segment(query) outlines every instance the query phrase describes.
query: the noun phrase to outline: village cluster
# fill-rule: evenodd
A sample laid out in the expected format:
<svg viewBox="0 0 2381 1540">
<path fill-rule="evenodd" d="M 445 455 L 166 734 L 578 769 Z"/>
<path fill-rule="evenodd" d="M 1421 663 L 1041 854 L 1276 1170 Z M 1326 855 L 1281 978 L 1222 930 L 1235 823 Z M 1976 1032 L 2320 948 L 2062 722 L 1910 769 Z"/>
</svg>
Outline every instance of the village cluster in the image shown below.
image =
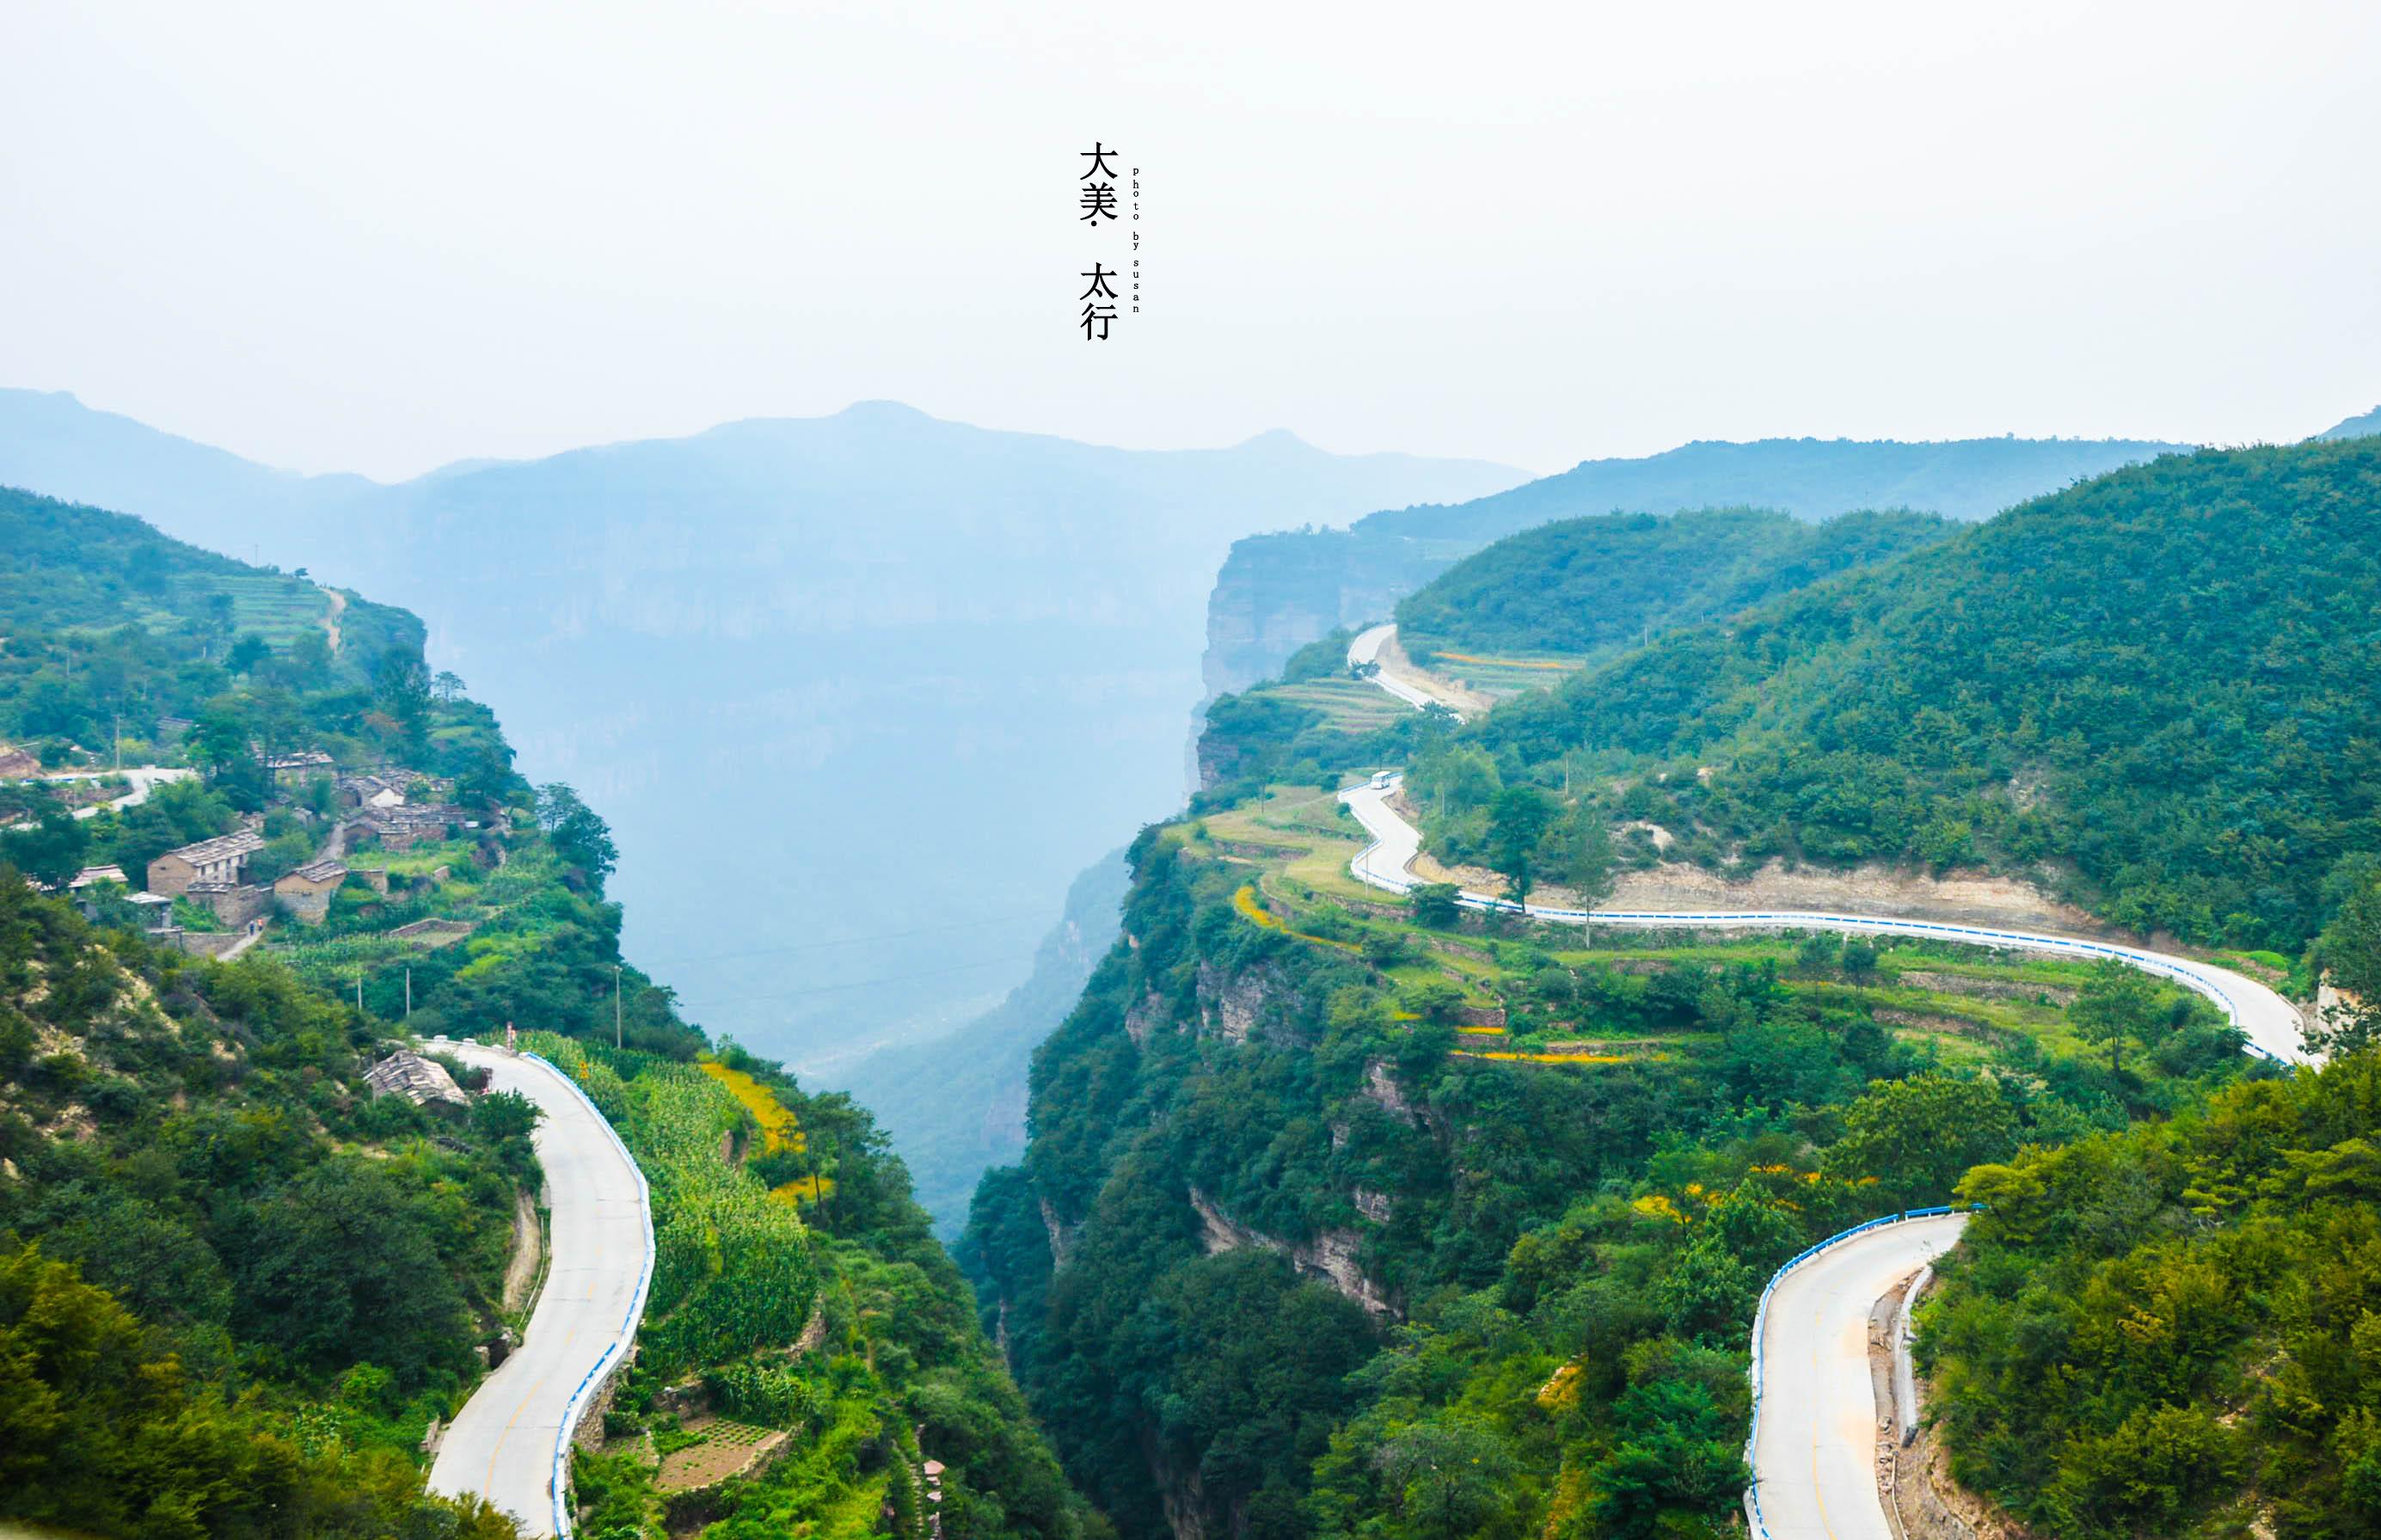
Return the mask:
<svg viewBox="0 0 2381 1540">
<path fill-rule="evenodd" d="M 250 869 L 267 846 L 266 813 L 246 813 L 237 830 L 163 852 L 136 875 L 116 865 L 85 866 L 67 885 L 68 892 L 91 917 L 107 898 L 120 897 L 138 911 L 151 938 L 191 953 L 229 959 L 254 946 L 275 917 L 314 926 L 328 919 L 333 896 L 352 878 L 383 896 L 390 892 L 390 870 L 374 858 L 450 839 L 461 829 L 478 829 L 479 821 L 450 801 L 452 782 L 389 766 L 343 775 L 328 752 L 307 751 L 270 758 L 274 810 L 321 837 L 311 859 L 263 881 Z M 177 903 L 201 910 L 221 929 L 194 928 L 205 921 Z M 315 784 L 328 782 L 333 791 L 327 799 L 314 792 Z"/>
</svg>

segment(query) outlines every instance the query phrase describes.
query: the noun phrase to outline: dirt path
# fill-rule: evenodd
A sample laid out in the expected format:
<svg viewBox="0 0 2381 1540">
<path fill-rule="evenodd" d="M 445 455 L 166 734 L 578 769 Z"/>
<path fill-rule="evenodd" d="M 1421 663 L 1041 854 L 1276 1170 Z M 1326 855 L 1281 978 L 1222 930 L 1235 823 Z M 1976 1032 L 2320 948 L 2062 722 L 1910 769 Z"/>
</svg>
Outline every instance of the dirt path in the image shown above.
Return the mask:
<svg viewBox="0 0 2381 1540">
<path fill-rule="evenodd" d="M 510 1313 L 526 1305 L 538 1277 L 544 1249 L 542 1224 L 535 1203 L 528 1188 L 517 1188 L 514 1221 L 514 1240 L 503 1288 L 503 1308 Z"/>
</svg>

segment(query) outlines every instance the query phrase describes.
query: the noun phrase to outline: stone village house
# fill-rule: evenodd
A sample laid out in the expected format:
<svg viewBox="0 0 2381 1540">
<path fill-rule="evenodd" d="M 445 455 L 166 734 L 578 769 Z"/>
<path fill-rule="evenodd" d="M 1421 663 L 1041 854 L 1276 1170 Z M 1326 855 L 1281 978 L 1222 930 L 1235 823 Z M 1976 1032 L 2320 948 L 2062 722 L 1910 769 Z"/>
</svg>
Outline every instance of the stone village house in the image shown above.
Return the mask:
<svg viewBox="0 0 2381 1540">
<path fill-rule="evenodd" d="M 277 879 L 272 890 L 283 908 L 304 923 L 320 924 L 326 919 L 331 898 L 348 875 L 348 868 L 336 858 L 322 858 L 297 868 Z"/>
<path fill-rule="evenodd" d="M 148 891 L 168 897 L 185 894 L 195 886 L 239 885 L 250 860 L 265 844 L 260 830 L 245 829 L 167 851 L 150 862 L 145 875 Z"/>
</svg>

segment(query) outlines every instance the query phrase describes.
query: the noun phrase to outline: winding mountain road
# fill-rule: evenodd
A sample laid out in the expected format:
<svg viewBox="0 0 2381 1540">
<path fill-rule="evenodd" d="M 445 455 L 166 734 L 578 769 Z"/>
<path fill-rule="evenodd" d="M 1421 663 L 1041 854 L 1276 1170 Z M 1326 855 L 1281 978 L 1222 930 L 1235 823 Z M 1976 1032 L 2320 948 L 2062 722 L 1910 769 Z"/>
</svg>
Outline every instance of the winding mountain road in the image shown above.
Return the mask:
<svg viewBox="0 0 2381 1540">
<path fill-rule="evenodd" d="M 1465 719 L 1456 702 L 1432 690 L 1430 679 L 1398 665 L 1401 653 L 1386 653 L 1398 629 L 1393 624 L 1380 624 L 1359 633 L 1350 642 L 1347 659 L 1351 667 L 1371 667 L 1370 679 L 1383 690 L 1419 711 L 1435 704 L 1451 712 L 1459 722 Z"/>
<path fill-rule="evenodd" d="M 1967 1216 L 1946 1213 L 1878 1223 L 1826 1242 L 1782 1269 L 1764 1294 L 1754 1342 L 1755 1428 L 1746 1454 L 1754 1476 L 1746 1509 L 1757 1540 L 1894 1540 L 1875 1475 L 1878 1414 L 1869 1365 L 1868 1318 L 1876 1300 L 1956 1243 Z M 1821 929 L 1864 935 L 1911 935 L 2086 959 L 2111 958 L 2176 983 L 2214 1001 L 2243 1033 L 2249 1052 L 2288 1063 L 2308 1063 L 2298 1010 L 2268 988 L 2239 973 L 2192 959 L 2082 938 L 1905 918 L 1772 911 L 1673 912 L 1576 910 L 1529 904 L 1463 891 L 1458 903 L 1475 910 L 1521 911 L 1535 919 L 1568 924 L 1612 923 L 1626 929 Z M 1350 862 L 1350 874 L 1364 885 L 1399 895 L 1414 887 L 1420 833 L 1391 805 L 1403 776 L 1386 773 L 1339 794 L 1372 840 Z M 1349 652 L 1350 666 L 1376 659 L 1393 627 L 1375 627 L 1360 635 Z M 1410 683 L 1375 675 L 1384 689 L 1418 708 L 1431 697 Z"/>
<path fill-rule="evenodd" d="M 127 795 L 104 802 L 76 809 L 70 816 L 80 821 L 95 817 L 102 810 L 123 810 L 144 803 L 156 787 L 197 776 L 197 771 L 189 768 L 146 766 L 106 771 L 67 773 L 40 777 L 49 783 L 123 777 L 132 788 Z M 28 829 L 36 825 L 29 821 L 8 825 L 10 829 Z"/>
<path fill-rule="evenodd" d="M 653 1256 L 649 1205 L 643 1177 L 606 1121 L 566 1075 L 543 1060 L 478 1045 L 433 1039 L 428 1046 L 490 1071 L 490 1090 L 519 1092 L 543 1113 L 532 1136 L 552 1205 L 552 1254 L 523 1343 L 481 1385 L 446 1431 L 429 1477 L 430 1489 L 442 1495 L 480 1495 L 519 1520 L 524 1535 L 568 1535 L 568 1514 L 556 1488 L 566 1471 L 570 1433 L 592 1393 L 628 1351 L 643 1307 Z"/>
</svg>

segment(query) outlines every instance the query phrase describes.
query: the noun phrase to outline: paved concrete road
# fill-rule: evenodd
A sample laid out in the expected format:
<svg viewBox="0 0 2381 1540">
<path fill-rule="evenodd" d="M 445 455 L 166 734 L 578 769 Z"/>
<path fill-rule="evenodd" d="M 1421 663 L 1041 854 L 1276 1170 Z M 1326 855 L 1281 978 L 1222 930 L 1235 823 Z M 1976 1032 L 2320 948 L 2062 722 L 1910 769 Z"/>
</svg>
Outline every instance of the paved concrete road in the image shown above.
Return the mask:
<svg viewBox="0 0 2381 1540">
<path fill-rule="evenodd" d="M 1436 697 L 1419 680 L 1396 668 L 1393 663 L 1383 655 L 1383 648 L 1396 636 L 1396 626 L 1384 623 L 1368 629 L 1351 640 L 1347 657 L 1350 666 L 1368 665 L 1375 666 L 1373 682 L 1394 696 L 1419 710 L 1436 703 L 1452 712 L 1459 722 L 1463 714 L 1449 703 Z"/>
<path fill-rule="evenodd" d="M 652 1243 L 642 1183 L 633 1164 L 604 1121 L 559 1072 L 540 1062 L 476 1045 L 433 1042 L 430 1046 L 492 1071 L 491 1089 L 520 1093 L 544 1112 L 533 1136 L 552 1206 L 552 1259 L 522 1346 L 481 1385 L 446 1433 L 428 1481 L 432 1490 L 448 1495 L 479 1494 L 519 1520 L 525 1535 L 557 1534 L 552 1485 L 567 1411 L 592 1369 L 615 1364 L 631 1338 L 650 1273 Z"/>
<path fill-rule="evenodd" d="M 2302 1039 L 2302 1020 L 2296 1008 L 2263 984 L 2233 972 L 2197 959 L 2094 940 L 1960 923 L 1797 911 L 1671 912 L 1571 910 L 1532 903 L 1524 907 L 1532 918 L 1570 924 L 1610 923 L 1627 928 L 1774 929 L 1783 927 L 1942 939 L 2091 959 L 2111 957 L 2192 990 L 2212 1000 L 2244 1034 L 2253 1052 L 2288 1063 L 2310 1062 Z M 1339 794 L 1374 842 L 1350 862 L 1351 874 L 1366 885 L 1402 894 L 1416 884 L 1410 866 L 1419 850 L 1420 834 L 1388 804 L 1402 778 L 1392 777 L 1389 787 L 1359 787 Z M 1511 908 L 1509 901 L 1466 891 L 1459 901 L 1473 909 Z"/>
<path fill-rule="evenodd" d="M 141 804 L 157 786 L 194 776 L 198 773 L 190 768 L 146 766 L 127 768 L 120 771 L 79 772 L 48 776 L 40 778 L 52 783 L 101 779 L 120 776 L 133 788 L 126 795 L 105 802 L 77 809 L 70 815 L 79 820 L 93 818 L 103 809 L 122 810 Z M 12 829 L 27 829 L 35 825 L 30 821 L 8 825 Z M 128 874 L 137 886 L 140 874 Z"/>
<path fill-rule="evenodd" d="M 1820 1253 L 1782 1277 L 1770 1296 L 1762 1328 L 1762 1379 L 1753 1457 L 1760 1517 L 1770 1540 L 1894 1540 L 1876 1483 L 1875 1452 L 1879 1431 L 1868 1352 L 1868 1316 L 1877 1299 L 1954 1244 L 1968 1216 L 1951 1215 L 1915 1219 L 1870 1230 Z"/>
<path fill-rule="evenodd" d="M 1808 1259 L 1777 1282 L 1762 1328 L 1763 1374 L 1752 1461 L 1762 1523 L 1771 1540 L 1892 1540 L 1875 1473 L 1876 1412 L 1867 1357 L 1867 1319 L 1877 1299 L 1955 1243 L 1966 1216 L 1921 1218 L 1865 1232 Z M 1569 910 L 1530 903 L 1529 916 L 1566 924 L 1617 923 L 1628 928 L 1795 928 L 1923 936 L 2082 958 L 2112 957 L 2208 996 L 2241 1030 L 2253 1052 L 2289 1063 L 2307 1063 L 2297 1009 L 2260 983 L 2200 960 L 2080 938 L 1938 922 L 1804 911 L 1660 912 Z M 1350 862 L 1350 874 L 1367 886 L 1400 894 L 1412 888 L 1420 835 L 1390 804 L 1402 776 L 1339 793 L 1373 841 Z M 1394 628 L 1376 627 L 1361 635 L 1349 653 L 1351 664 L 1374 658 Z M 1513 906 L 1492 896 L 1464 892 L 1459 901 L 1475 910 Z M 1409 690 L 1375 675 L 1392 695 L 1418 705 Z"/>
</svg>

